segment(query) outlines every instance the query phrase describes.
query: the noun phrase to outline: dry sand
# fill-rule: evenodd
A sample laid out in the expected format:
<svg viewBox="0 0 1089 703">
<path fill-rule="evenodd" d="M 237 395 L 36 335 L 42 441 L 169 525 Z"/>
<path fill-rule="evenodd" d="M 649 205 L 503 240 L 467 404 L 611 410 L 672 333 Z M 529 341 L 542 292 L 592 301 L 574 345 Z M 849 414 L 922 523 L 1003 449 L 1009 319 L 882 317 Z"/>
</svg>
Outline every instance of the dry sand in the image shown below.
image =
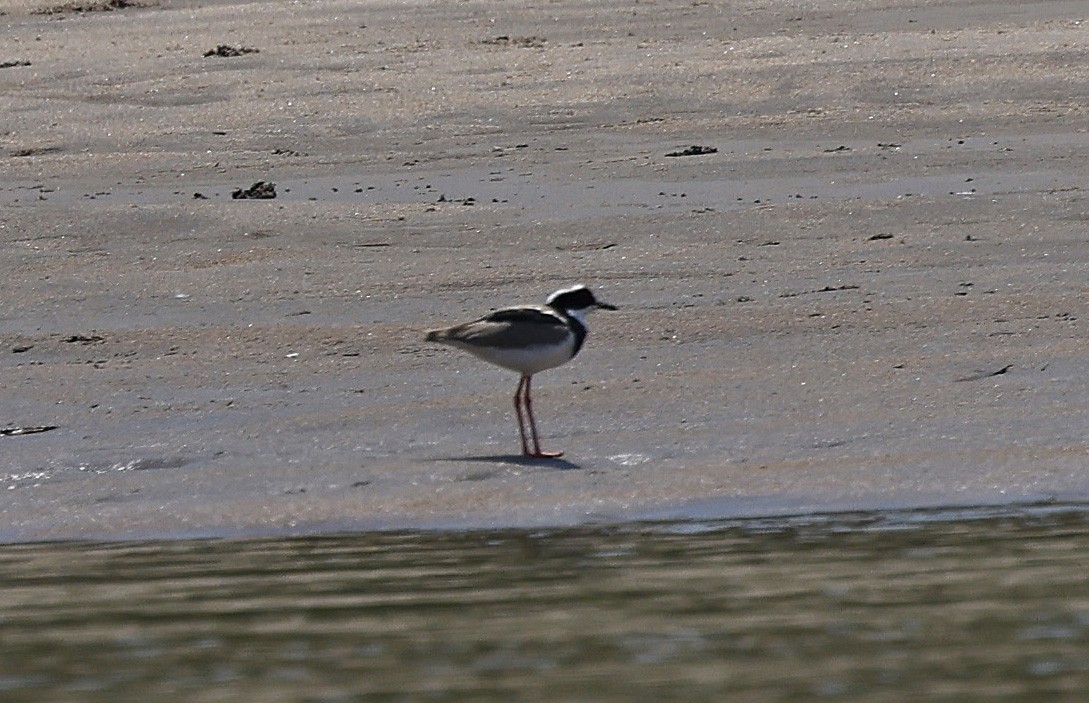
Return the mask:
<svg viewBox="0 0 1089 703">
<path fill-rule="evenodd" d="M 1083 0 L 1033 2 L 892 0 L 720 2 L 681 0 L 185 2 L 50 2 L 1 0 L 0 113 L 0 428 L 57 426 L 46 433 L 0 435 L 0 540 L 282 533 L 389 528 L 548 525 L 649 518 L 751 516 L 813 511 L 1089 499 L 1089 367 L 1084 340 L 1089 322 L 1089 10 Z M 575 362 L 538 377 L 535 397 L 546 448 L 567 450 L 563 461 L 522 462 L 510 402 L 517 378 L 451 350 L 424 345 L 422 332 L 510 304 L 541 301 L 553 289 L 581 280 L 622 309 L 593 317 L 591 339 Z M 259 181 L 276 183 L 276 199 L 233 200 L 230 193 Z M 235 56 L 203 55 L 221 45 L 259 50 Z M 717 152 L 670 157 L 694 144 Z"/>
</svg>

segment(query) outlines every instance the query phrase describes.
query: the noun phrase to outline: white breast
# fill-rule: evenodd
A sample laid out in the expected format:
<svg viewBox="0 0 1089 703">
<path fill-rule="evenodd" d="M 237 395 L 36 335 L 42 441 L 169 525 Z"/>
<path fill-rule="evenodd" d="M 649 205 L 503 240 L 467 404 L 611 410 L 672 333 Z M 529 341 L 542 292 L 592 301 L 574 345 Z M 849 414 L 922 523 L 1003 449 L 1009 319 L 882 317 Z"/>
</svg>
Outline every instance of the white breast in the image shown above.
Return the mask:
<svg viewBox="0 0 1089 703">
<path fill-rule="evenodd" d="M 555 345 L 518 348 L 503 348 L 481 347 L 453 342 L 452 344 L 483 360 L 524 375 L 530 375 L 562 365 L 571 359 L 574 349 L 574 335 L 568 335 L 561 344 Z"/>
</svg>

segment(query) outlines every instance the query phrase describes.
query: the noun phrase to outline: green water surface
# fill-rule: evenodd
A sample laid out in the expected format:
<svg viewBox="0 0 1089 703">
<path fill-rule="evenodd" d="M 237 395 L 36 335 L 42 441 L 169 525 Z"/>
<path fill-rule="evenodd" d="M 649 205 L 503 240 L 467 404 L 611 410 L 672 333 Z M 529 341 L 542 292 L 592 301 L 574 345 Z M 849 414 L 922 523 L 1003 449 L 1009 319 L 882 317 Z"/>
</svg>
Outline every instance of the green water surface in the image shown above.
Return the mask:
<svg viewBox="0 0 1089 703">
<path fill-rule="evenodd" d="M 67 543 L 0 546 L 0 701 L 663 701 L 972 701 L 1089 700 L 1089 509 L 1078 505 L 936 512 L 906 512 L 562 529 L 374 534 L 254 540 L 207 540 L 130 543 Z"/>
</svg>

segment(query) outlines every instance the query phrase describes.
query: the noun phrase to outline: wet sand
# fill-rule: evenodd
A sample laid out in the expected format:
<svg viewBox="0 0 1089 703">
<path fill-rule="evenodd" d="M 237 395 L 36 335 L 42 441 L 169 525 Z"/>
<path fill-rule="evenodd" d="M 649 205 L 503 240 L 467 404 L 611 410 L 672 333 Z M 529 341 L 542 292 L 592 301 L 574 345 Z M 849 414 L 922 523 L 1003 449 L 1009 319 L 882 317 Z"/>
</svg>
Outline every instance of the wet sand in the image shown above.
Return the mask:
<svg viewBox="0 0 1089 703">
<path fill-rule="evenodd" d="M 0 267 L 0 429 L 57 426 L 36 434 L 0 434 L 0 540 L 290 533 L 369 529 L 573 524 L 581 522 L 1089 499 L 1086 332 L 1089 261 L 1087 21 L 1084 2 L 782 2 L 729 4 L 697 2 L 229 2 L 53 3 L 1 0 L 0 91 Z M 535 379 L 536 408 L 547 448 L 567 450 L 562 461 L 523 462 L 510 404 L 517 378 L 451 350 L 425 345 L 422 332 L 517 302 L 538 302 L 557 288 L 581 280 L 622 309 L 592 317 L 591 338 L 575 362 Z M 231 193 L 261 181 L 275 183 L 275 199 L 233 199 Z M 675 157 L 695 144 L 717 151 Z"/>
</svg>

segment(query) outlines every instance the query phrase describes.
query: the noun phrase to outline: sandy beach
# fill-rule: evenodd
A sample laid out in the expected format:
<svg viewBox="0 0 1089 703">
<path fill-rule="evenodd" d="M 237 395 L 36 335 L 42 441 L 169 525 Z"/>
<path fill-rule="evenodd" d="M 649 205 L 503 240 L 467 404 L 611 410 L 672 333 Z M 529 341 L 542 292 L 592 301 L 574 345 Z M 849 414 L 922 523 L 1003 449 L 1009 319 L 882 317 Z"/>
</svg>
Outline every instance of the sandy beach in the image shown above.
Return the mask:
<svg viewBox="0 0 1089 703">
<path fill-rule="evenodd" d="M 1089 12 L 1083 0 L 1037 2 L 933 0 L 706 2 L 700 0 L 303 2 L 0 0 L 0 94 L 0 375 L 0 541 L 306 533 L 376 529 L 554 525 L 661 518 L 755 516 L 843 510 L 1089 500 L 1089 236 Z M 535 378 L 536 409 L 546 447 L 567 451 L 559 461 L 523 461 L 510 402 L 518 378 L 453 350 L 424 343 L 424 332 L 512 304 L 531 303 L 578 281 L 621 309 L 594 315 L 587 346 L 573 362 Z M 275 198 L 232 197 L 261 182 L 274 185 Z"/>
</svg>

